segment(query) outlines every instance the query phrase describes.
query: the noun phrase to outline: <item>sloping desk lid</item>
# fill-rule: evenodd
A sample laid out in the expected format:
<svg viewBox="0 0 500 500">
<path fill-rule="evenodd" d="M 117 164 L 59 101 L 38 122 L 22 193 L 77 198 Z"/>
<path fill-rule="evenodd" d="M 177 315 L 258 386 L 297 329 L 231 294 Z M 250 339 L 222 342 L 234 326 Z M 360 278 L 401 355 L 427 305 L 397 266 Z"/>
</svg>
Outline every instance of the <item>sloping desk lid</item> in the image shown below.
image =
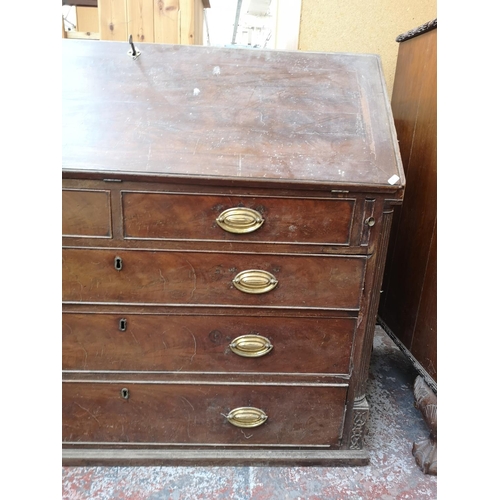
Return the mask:
<svg viewBox="0 0 500 500">
<path fill-rule="evenodd" d="M 63 145 L 62 162 L 64 171 L 146 174 L 214 178 L 280 181 L 293 184 L 372 185 L 382 190 L 402 188 L 404 180 L 394 126 L 378 56 L 373 55 L 276 51 L 151 44 L 138 44 L 141 55 L 135 60 L 128 55 L 129 44 L 125 42 L 63 40 Z"/>
</svg>

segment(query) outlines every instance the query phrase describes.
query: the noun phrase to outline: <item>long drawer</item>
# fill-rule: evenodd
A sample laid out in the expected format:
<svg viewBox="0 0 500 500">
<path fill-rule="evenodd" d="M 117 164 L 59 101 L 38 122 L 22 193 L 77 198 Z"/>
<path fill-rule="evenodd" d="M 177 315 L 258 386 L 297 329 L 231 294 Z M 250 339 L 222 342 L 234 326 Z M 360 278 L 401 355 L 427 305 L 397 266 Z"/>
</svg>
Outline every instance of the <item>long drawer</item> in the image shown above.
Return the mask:
<svg viewBox="0 0 500 500">
<path fill-rule="evenodd" d="M 260 197 L 230 195 L 224 196 L 169 193 L 133 192 L 123 191 L 122 198 L 124 233 L 125 238 L 146 239 L 192 239 L 230 241 L 319 243 L 324 244 L 349 244 L 354 212 L 355 200 Z"/>
<path fill-rule="evenodd" d="M 129 384 L 125 381 L 121 383 L 97 383 L 67 382 L 63 384 L 63 443 L 138 443 L 161 444 L 219 444 L 249 446 L 258 444 L 275 445 L 325 445 L 335 447 L 341 437 L 346 393 L 346 387 L 316 387 L 192 384 L 163 384 L 141 383 Z M 254 410 L 239 410 L 250 407 Z"/>
<path fill-rule="evenodd" d="M 207 316 L 128 314 L 86 314 L 64 313 L 63 318 L 63 370 L 118 370 L 227 372 L 314 373 L 348 373 L 356 318 L 278 318 L 242 316 Z"/>
<path fill-rule="evenodd" d="M 111 250 L 65 248 L 63 252 L 63 284 L 62 293 L 64 301 L 181 304 L 314 307 L 355 309 L 359 308 L 366 258 L 358 256 L 320 256 L 207 252 L 193 252 L 126 250 L 121 249 Z"/>
</svg>

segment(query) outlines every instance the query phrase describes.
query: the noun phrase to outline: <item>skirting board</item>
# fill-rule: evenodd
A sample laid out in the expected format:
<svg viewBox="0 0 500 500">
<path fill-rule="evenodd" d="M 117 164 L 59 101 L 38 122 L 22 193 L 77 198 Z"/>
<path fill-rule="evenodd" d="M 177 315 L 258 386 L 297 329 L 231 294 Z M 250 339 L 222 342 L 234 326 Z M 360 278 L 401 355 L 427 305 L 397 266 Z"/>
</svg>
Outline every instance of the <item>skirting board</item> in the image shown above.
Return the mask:
<svg viewBox="0 0 500 500">
<path fill-rule="evenodd" d="M 388 325 L 378 316 L 376 321 L 393 341 L 396 345 L 410 361 L 416 370 L 422 377 L 426 383 L 437 396 L 437 383 L 428 373 L 423 367 L 417 360 L 409 350 L 398 338 L 392 331 Z"/>
</svg>

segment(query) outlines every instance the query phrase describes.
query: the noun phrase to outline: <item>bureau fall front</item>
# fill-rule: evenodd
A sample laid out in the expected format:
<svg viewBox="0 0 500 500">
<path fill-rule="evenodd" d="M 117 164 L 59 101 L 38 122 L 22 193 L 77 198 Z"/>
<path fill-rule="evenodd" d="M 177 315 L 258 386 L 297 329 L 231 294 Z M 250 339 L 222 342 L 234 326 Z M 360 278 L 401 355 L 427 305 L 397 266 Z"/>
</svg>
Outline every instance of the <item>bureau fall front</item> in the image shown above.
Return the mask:
<svg viewBox="0 0 500 500">
<path fill-rule="evenodd" d="M 64 464 L 150 464 L 191 465 L 292 464 L 363 465 L 370 460 L 362 441 L 369 417 L 366 382 L 393 207 L 402 202 L 405 181 L 379 59 L 376 55 L 333 54 L 142 44 L 137 59 L 129 57 L 127 43 L 77 40 L 63 40 L 62 268 L 63 460 Z"/>
</svg>

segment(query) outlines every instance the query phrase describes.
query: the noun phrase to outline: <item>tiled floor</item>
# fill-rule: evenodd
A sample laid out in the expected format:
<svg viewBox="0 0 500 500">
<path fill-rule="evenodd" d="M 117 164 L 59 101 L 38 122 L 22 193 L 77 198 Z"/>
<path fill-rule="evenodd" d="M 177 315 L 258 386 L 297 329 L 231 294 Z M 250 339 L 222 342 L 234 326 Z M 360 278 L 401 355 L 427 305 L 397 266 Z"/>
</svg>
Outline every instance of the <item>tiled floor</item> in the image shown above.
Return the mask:
<svg viewBox="0 0 500 500">
<path fill-rule="evenodd" d="M 214 499 L 239 500 L 384 500 L 401 499 L 424 500 L 437 498 L 437 477 L 422 474 L 411 453 L 413 441 L 427 437 L 428 431 L 420 414 L 413 406 L 413 382 L 417 374 L 411 365 L 381 328 L 377 327 L 374 343 L 367 397 L 372 407 L 365 447 L 371 452 L 371 465 L 364 467 L 119 467 L 63 467 L 63 500 L 99 499 L 106 500 L 210 500 Z"/>
</svg>

